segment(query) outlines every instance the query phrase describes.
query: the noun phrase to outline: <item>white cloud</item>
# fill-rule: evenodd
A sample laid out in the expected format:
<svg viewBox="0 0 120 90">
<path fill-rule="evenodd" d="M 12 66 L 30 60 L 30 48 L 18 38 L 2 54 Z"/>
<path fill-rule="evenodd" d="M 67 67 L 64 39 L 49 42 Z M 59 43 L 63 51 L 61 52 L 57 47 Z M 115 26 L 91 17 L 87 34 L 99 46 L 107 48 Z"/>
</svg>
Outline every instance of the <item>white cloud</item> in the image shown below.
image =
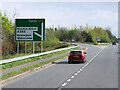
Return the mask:
<svg viewBox="0 0 120 90">
<path fill-rule="evenodd" d="M 91 26 L 95 26 L 95 25 L 99 26 L 104 27 L 104 28 L 108 26 L 112 28 L 112 32 L 117 36 L 118 26 L 118 15 L 117 10 L 106 9 L 96 8 L 95 7 L 90 10 L 89 7 L 90 6 L 85 7 L 79 6 L 79 4 L 78 2 L 78 6 L 74 6 L 70 5 L 67 6 L 63 4 L 59 5 L 59 3 L 27 3 L 4 3 L 2 8 L 3 12 L 5 9 L 6 11 L 11 18 L 16 10 L 17 12 L 17 17 L 39 17 L 43 18 L 43 16 L 46 20 L 46 24 L 47 28 L 49 26 L 55 25 L 56 27 L 58 24 L 62 26 L 70 26 L 75 24 L 78 25 L 83 25 L 85 26 L 87 24 Z M 117 9 L 117 7 L 113 9 Z M 106 8 L 108 6 L 104 7 Z"/>
</svg>

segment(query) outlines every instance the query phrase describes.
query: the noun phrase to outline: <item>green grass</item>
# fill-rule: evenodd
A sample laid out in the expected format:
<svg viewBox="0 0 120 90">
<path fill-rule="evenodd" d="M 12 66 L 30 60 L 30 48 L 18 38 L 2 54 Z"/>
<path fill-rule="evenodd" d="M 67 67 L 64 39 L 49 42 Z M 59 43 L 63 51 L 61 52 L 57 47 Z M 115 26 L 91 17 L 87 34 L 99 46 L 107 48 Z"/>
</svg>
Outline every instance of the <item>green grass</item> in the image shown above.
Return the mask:
<svg viewBox="0 0 120 90">
<path fill-rule="evenodd" d="M 40 56 L 29 58 L 17 61 L 12 62 L 10 63 L 6 63 L 1 65 L 1 69 L 5 69 L 14 67 L 20 65 L 26 64 L 31 62 L 43 59 L 53 56 L 61 54 L 69 51 L 73 49 L 69 49 L 67 50 L 61 51 L 48 54 Z M 81 48 L 79 47 L 75 47 L 77 48 L 73 48 L 76 49 Z"/>
<path fill-rule="evenodd" d="M 102 46 L 109 45 L 111 44 L 98 44 L 98 46 Z"/>
<path fill-rule="evenodd" d="M 30 70 L 34 70 L 33 69 L 44 65 L 57 60 L 62 58 L 68 55 L 67 53 L 66 55 L 65 55 L 58 57 L 55 58 L 50 60 L 46 61 L 36 64 L 35 64 L 31 66 L 26 67 L 19 70 L 8 73 L 1 76 L 1 80 L 5 80 L 6 79 L 14 76 L 22 73 Z"/>
<path fill-rule="evenodd" d="M 81 44 L 85 44 L 94 45 L 94 43 L 89 43 L 83 42 L 85 43 L 80 42 L 76 42 L 76 43 Z M 108 44 L 98 44 L 98 46 L 110 45 L 112 43 Z"/>
<path fill-rule="evenodd" d="M 81 43 L 83 42 L 74 42 L 80 44 L 85 44 L 94 45 L 94 43 L 85 42 Z"/>
</svg>

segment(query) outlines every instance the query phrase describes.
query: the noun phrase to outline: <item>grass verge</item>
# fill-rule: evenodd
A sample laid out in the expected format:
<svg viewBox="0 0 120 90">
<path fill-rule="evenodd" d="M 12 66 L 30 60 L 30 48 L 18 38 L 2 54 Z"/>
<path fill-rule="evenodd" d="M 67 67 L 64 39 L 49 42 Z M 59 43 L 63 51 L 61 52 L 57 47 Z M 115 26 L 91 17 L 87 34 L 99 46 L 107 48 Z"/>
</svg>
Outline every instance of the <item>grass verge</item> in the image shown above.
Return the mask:
<svg viewBox="0 0 120 90">
<path fill-rule="evenodd" d="M 94 43 L 90 43 L 84 42 L 85 43 L 77 42 L 75 43 L 79 44 L 83 44 L 94 45 Z M 98 46 L 110 45 L 112 43 L 108 44 L 98 44 Z"/>
<path fill-rule="evenodd" d="M 69 51 L 73 49 L 69 49 L 67 50 L 61 51 L 48 54 L 40 56 L 30 58 L 24 59 L 17 61 L 12 62 L 3 64 L 1 65 L 1 69 L 5 69 L 14 67 L 20 65 L 26 64 L 31 62 L 43 59 L 53 56 L 61 54 Z M 75 47 L 77 48 L 73 48 L 76 49 L 81 48 L 79 47 Z"/>
<path fill-rule="evenodd" d="M 1 76 L 1 80 L 4 80 L 14 76 L 22 73 L 30 70 L 34 70 L 33 69 L 44 65 L 57 60 L 62 58 L 68 55 L 67 53 L 66 55 L 65 55 L 58 57 L 55 58 L 50 60 L 46 61 L 36 64 L 35 64 L 31 66 L 26 67 L 19 70 L 8 73 Z"/>
<path fill-rule="evenodd" d="M 98 44 L 98 46 L 102 46 L 109 45 L 111 44 Z"/>
<path fill-rule="evenodd" d="M 81 43 L 83 42 L 76 42 L 74 43 L 81 44 L 85 44 L 94 45 L 94 43 L 85 42 Z"/>
</svg>

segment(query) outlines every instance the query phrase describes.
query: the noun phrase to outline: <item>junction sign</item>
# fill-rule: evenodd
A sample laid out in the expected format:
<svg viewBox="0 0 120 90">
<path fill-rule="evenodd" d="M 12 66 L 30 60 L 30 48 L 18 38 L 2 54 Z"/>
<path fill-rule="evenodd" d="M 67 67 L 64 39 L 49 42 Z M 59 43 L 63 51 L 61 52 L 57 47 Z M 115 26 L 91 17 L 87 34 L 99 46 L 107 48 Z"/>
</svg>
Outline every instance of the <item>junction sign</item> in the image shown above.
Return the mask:
<svg viewBox="0 0 120 90">
<path fill-rule="evenodd" d="M 45 19 L 16 19 L 15 22 L 15 41 L 19 41 L 17 42 L 21 41 L 25 41 L 23 42 L 30 41 L 36 41 L 41 42 L 45 41 Z"/>
</svg>

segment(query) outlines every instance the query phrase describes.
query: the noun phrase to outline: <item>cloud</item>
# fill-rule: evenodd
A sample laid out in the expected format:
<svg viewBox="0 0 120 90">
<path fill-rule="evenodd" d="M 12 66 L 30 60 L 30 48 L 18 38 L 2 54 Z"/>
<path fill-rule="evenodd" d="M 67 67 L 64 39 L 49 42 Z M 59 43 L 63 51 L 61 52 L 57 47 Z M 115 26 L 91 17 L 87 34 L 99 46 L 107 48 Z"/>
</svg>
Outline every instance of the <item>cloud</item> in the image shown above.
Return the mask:
<svg viewBox="0 0 120 90">
<path fill-rule="evenodd" d="M 87 24 L 91 26 L 100 26 L 104 28 L 108 26 L 112 28 L 112 32 L 117 36 L 117 34 L 118 28 L 117 30 L 118 25 L 118 21 L 117 4 L 113 6 L 111 6 L 113 5 L 108 3 L 104 5 L 103 4 L 105 3 L 99 4 L 98 2 L 98 7 L 96 3 L 95 6 L 93 2 L 92 4 L 86 3 L 3 3 L 3 5 L 2 10 L 4 11 L 5 9 L 11 18 L 16 9 L 17 15 L 17 17 L 38 17 L 45 18 L 46 20 L 46 27 L 54 25 L 57 26 L 58 24 L 62 26 L 69 26 L 74 25 L 76 24 L 77 26 L 81 25 L 85 26 Z"/>
</svg>

